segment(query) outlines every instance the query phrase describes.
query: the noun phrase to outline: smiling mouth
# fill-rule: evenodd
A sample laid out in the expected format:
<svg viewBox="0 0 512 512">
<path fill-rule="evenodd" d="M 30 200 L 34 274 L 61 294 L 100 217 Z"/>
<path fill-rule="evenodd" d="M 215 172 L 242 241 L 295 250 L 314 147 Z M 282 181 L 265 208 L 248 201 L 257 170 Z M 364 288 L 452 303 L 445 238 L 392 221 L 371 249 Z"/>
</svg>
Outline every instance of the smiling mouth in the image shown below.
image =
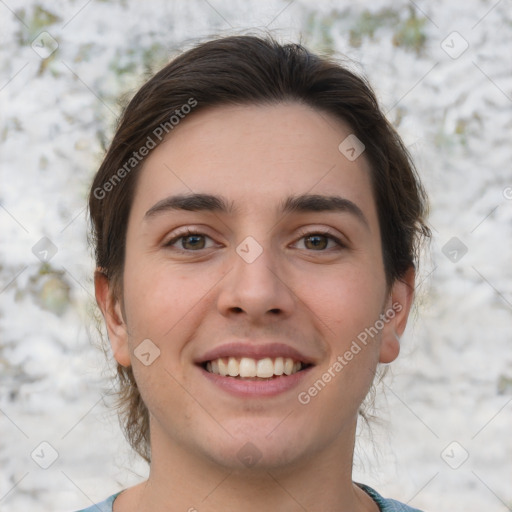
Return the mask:
<svg viewBox="0 0 512 512">
<path fill-rule="evenodd" d="M 283 376 L 289 376 L 299 372 L 307 368 L 311 365 L 293 359 L 288 357 L 283 357 L 255 359 L 247 357 L 238 358 L 234 357 L 219 358 L 206 362 L 201 365 L 204 369 L 210 373 L 226 377 L 251 380 L 268 380 Z"/>
</svg>

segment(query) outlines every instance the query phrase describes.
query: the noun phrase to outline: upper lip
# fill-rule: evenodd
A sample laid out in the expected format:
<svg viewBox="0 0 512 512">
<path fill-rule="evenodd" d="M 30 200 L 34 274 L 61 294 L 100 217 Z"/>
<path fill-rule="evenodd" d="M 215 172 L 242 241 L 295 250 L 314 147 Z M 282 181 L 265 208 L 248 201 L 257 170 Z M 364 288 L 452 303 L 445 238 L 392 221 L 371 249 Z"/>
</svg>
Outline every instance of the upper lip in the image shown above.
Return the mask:
<svg viewBox="0 0 512 512">
<path fill-rule="evenodd" d="M 213 348 L 202 355 L 195 360 L 195 364 L 202 364 L 220 358 L 236 357 L 239 358 L 246 357 L 256 359 L 283 357 L 288 357 L 300 362 L 307 364 L 314 364 L 314 359 L 302 353 L 298 350 L 288 345 L 281 343 L 276 343 L 258 344 L 254 342 L 250 343 L 240 341 L 236 342 L 232 342 Z"/>
</svg>

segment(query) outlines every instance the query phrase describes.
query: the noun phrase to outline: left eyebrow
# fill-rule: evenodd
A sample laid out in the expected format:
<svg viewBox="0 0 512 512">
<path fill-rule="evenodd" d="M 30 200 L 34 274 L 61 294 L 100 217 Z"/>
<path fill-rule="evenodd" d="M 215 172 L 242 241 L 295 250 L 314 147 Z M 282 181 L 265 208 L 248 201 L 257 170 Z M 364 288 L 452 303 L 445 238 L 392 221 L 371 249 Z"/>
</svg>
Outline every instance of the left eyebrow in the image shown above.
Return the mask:
<svg viewBox="0 0 512 512">
<path fill-rule="evenodd" d="M 289 196 L 282 204 L 282 209 L 283 213 L 288 213 L 299 212 L 303 213 L 312 212 L 344 212 L 349 213 L 356 217 L 365 227 L 369 229 L 369 222 L 360 208 L 353 202 L 345 198 L 338 196 L 331 196 L 320 195 L 304 194 L 297 196 Z"/>
<path fill-rule="evenodd" d="M 290 196 L 281 202 L 280 209 L 281 213 L 287 214 L 297 212 L 301 213 L 316 212 L 339 212 L 348 213 L 354 216 L 364 225 L 369 229 L 369 222 L 360 208 L 353 202 L 341 196 L 304 194 L 296 196 Z M 162 213 L 181 210 L 188 211 L 203 211 L 232 214 L 236 211 L 232 203 L 223 197 L 209 194 L 195 194 L 185 194 L 170 196 L 159 201 L 146 212 L 145 219 L 148 219 Z"/>
</svg>

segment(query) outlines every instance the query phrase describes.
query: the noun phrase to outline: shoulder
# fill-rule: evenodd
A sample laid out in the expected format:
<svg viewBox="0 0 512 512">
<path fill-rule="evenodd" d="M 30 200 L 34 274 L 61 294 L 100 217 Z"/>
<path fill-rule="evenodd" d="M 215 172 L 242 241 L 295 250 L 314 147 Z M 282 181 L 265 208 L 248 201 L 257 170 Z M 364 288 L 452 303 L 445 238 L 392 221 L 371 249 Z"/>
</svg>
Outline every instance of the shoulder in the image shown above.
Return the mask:
<svg viewBox="0 0 512 512">
<path fill-rule="evenodd" d="M 76 511 L 79 512 L 112 512 L 113 508 L 113 504 L 115 499 L 121 493 L 119 492 L 109 497 L 105 500 L 99 503 L 90 506 L 90 507 Z"/>
<path fill-rule="evenodd" d="M 372 488 L 364 484 L 356 483 L 363 490 L 376 502 L 379 507 L 381 512 L 423 512 L 418 509 L 413 508 L 405 504 L 395 500 L 383 498 L 379 493 Z"/>
</svg>

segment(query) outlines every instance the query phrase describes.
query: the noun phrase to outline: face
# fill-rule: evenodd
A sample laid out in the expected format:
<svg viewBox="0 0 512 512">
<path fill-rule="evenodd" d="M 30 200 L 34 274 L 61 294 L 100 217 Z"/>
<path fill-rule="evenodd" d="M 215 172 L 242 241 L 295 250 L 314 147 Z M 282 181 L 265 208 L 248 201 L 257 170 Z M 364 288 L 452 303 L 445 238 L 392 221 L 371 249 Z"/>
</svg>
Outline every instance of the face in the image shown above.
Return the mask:
<svg viewBox="0 0 512 512">
<path fill-rule="evenodd" d="M 180 450 L 200 459 L 229 468 L 250 466 L 250 458 L 263 468 L 285 467 L 351 447 L 358 410 L 371 384 L 378 361 L 390 362 L 399 354 L 398 336 L 404 330 L 411 299 L 410 287 L 401 281 L 388 288 L 384 271 L 378 218 L 370 180 L 370 169 L 363 154 L 351 162 L 337 148 L 352 130 L 337 119 L 294 103 L 274 106 L 225 106 L 196 113 L 176 127 L 167 141 L 152 151 L 141 170 L 127 228 L 122 308 L 118 301 L 108 308 L 108 283 L 97 280 L 97 295 L 104 312 L 115 357 L 121 365 L 131 365 L 151 418 L 152 449 Z"/>
</svg>

